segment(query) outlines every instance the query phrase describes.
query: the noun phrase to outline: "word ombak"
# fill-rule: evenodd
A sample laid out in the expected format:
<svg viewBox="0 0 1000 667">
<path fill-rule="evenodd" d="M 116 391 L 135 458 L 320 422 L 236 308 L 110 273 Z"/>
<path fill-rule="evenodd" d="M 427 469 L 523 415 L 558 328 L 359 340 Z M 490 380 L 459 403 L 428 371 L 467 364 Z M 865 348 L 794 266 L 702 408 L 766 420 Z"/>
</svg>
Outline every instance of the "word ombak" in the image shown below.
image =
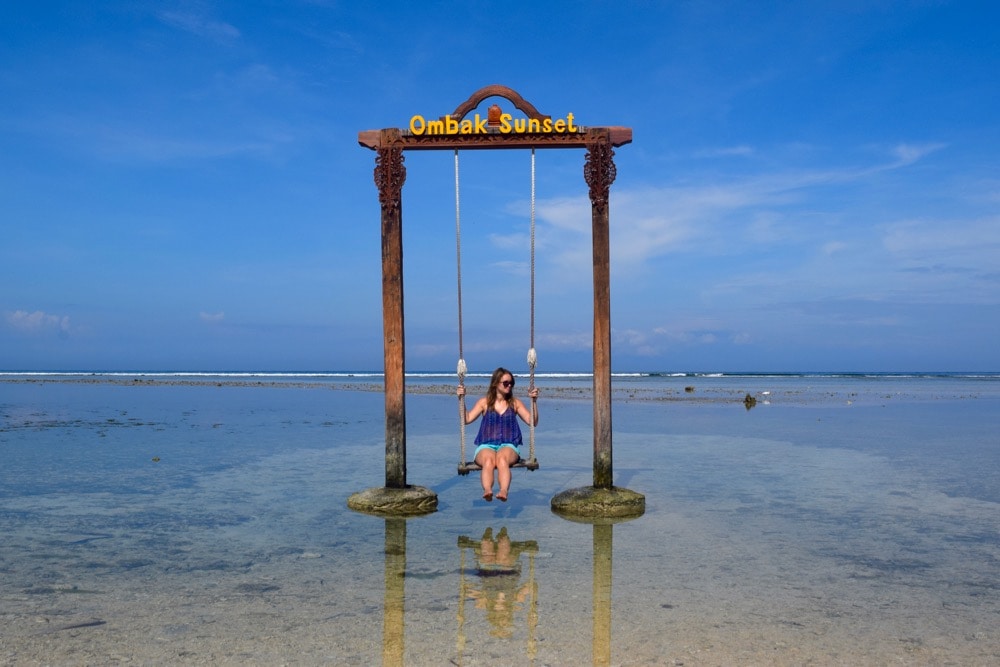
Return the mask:
<svg viewBox="0 0 1000 667">
<path fill-rule="evenodd" d="M 527 134 L 576 133 L 583 130 L 575 124 L 574 113 L 568 113 L 564 119 L 553 120 L 549 117 L 537 118 L 514 118 L 512 114 L 495 112 L 491 109 L 487 118 L 482 118 L 480 114 L 475 114 L 473 119 L 457 120 L 448 114 L 439 120 L 427 120 L 421 115 L 414 115 L 409 121 L 409 132 L 415 136 L 432 135 L 478 135 L 487 134 L 492 130 L 504 134 Z"/>
</svg>

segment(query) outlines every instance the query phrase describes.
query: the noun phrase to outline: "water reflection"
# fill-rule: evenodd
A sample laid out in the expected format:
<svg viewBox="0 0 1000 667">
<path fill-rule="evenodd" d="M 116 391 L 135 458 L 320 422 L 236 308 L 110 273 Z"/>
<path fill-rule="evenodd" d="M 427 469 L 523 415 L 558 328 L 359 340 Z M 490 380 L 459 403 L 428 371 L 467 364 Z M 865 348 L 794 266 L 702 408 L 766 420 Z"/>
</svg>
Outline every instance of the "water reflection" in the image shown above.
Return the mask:
<svg viewBox="0 0 1000 667">
<path fill-rule="evenodd" d="M 572 518 L 568 520 L 584 523 L 592 522 L 592 550 L 593 554 L 592 591 L 592 662 L 595 667 L 606 667 L 611 664 L 612 642 L 612 604 L 613 540 L 613 527 L 615 523 L 632 520 L 627 518 L 593 519 Z"/>
<path fill-rule="evenodd" d="M 594 523 L 593 529 L 593 665 L 601 667 L 608 666 L 611 662 L 611 611 L 612 577 L 613 524 Z"/>
<path fill-rule="evenodd" d="M 539 552 L 535 540 L 519 541 L 511 540 L 506 527 L 502 527 L 495 536 L 491 527 L 486 529 L 481 538 L 475 539 L 464 536 L 458 538 L 460 553 L 460 574 L 458 624 L 458 656 L 460 665 L 464 654 L 466 640 L 465 629 L 465 609 L 467 600 L 475 600 L 474 609 L 485 613 L 491 627 L 490 634 L 496 638 L 507 639 L 513 637 L 516 615 L 527 607 L 526 621 L 528 630 L 527 655 L 532 662 L 537 654 L 538 586 L 535 576 L 535 555 Z M 475 568 L 466 570 L 466 549 L 472 552 Z M 521 554 L 527 554 L 528 574 L 524 580 Z"/>
<path fill-rule="evenodd" d="M 535 561 L 539 551 L 536 540 L 513 540 L 505 525 L 496 532 L 490 526 L 478 537 L 458 536 L 457 543 L 459 554 L 456 658 L 451 661 L 461 666 L 467 660 L 467 644 L 482 646 L 484 638 L 475 634 L 482 631 L 498 641 L 511 640 L 516 636 L 518 627 L 526 628 L 525 662 L 533 664 L 537 657 L 539 620 L 538 606 L 539 586 Z M 383 637 L 382 665 L 395 667 L 405 665 L 405 585 L 407 562 L 407 520 L 402 518 L 385 518 Z M 611 665 L 612 639 L 612 614 L 613 526 L 612 522 L 597 522 L 592 527 L 593 563 L 592 594 L 592 663 L 602 667 Z"/>
<path fill-rule="evenodd" d="M 385 518 L 385 556 L 384 579 L 385 586 L 383 628 L 383 666 L 402 666 L 404 662 L 405 571 L 406 567 L 406 520 L 402 518 Z"/>
</svg>

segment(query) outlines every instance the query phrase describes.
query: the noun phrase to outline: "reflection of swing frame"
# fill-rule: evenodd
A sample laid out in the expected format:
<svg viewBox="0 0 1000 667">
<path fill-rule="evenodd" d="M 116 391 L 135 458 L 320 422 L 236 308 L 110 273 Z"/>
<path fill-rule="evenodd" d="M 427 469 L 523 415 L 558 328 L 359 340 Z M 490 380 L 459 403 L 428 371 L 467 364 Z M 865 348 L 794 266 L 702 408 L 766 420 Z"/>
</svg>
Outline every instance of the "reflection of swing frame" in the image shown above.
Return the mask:
<svg viewBox="0 0 1000 667">
<path fill-rule="evenodd" d="M 465 600 L 475 598 L 475 593 L 487 589 L 502 590 L 508 588 L 524 590 L 526 597 L 527 621 L 527 655 L 532 662 L 537 654 L 536 632 L 538 623 L 537 603 L 538 585 L 535 579 L 535 567 L 534 558 L 538 551 L 538 545 L 534 540 L 522 541 L 510 541 L 510 564 L 483 563 L 482 547 L 483 541 L 493 541 L 492 528 L 487 528 L 481 540 L 462 536 L 457 539 L 460 550 L 460 568 L 457 650 L 458 664 L 461 665 L 465 650 Z M 482 583 L 478 590 L 467 581 L 466 549 L 471 549 L 475 555 L 476 566 L 474 572 Z M 521 553 L 528 553 L 528 581 L 521 585 L 522 570 L 520 560 Z M 506 528 L 501 528 L 496 538 L 503 539 L 507 538 Z M 517 599 L 511 599 L 510 616 L 514 615 Z M 487 607 L 487 615 L 492 625 L 496 621 Z"/>
</svg>

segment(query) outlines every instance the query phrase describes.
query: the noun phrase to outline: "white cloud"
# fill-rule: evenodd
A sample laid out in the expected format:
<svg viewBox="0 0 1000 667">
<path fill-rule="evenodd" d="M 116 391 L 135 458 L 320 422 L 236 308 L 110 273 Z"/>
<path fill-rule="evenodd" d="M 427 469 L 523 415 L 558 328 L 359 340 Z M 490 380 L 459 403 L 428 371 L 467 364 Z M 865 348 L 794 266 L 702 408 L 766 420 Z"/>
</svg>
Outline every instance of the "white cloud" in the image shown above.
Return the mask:
<svg viewBox="0 0 1000 667">
<path fill-rule="evenodd" d="M 255 136 L 222 136 L 221 132 L 203 135 L 194 133 L 189 137 L 164 134 L 161 127 L 149 127 L 137 125 L 131 120 L 109 121 L 105 118 L 92 118 L 62 114 L 43 115 L 38 118 L 24 123 L 24 129 L 29 132 L 58 138 L 65 144 L 110 161 L 169 162 L 179 160 L 208 160 L 238 156 L 257 158 L 270 156 L 281 146 L 289 144 L 295 138 L 280 128 L 263 127 Z"/>
<path fill-rule="evenodd" d="M 813 189 L 860 182 L 886 171 L 906 167 L 943 147 L 941 143 L 913 144 L 902 143 L 891 148 L 894 161 L 867 166 L 824 169 L 820 168 L 756 174 L 726 181 L 671 184 L 660 187 L 611 188 L 611 264 L 619 275 L 640 271 L 649 260 L 697 247 L 699 254 L 729 254 L 743 251 L 749 246 L 769 248 L 775 245 L 787 245 L 797 238 L 810 235 L 809 226 L 800 224 L 801 220 L 835 215 L 839 209 L 824 210 L 825 201 L 810 204 Z M 592 254 L 591 235 L 591 210 L 589 197 L 573 197 L 540 201 L 537 206 L 540 245 L 549 252 L 546 260 L 553 263 L 556 276 L 563 280 L 579 279 L 582 267 L 589 266 Z M 833 255 L 849 248 L 847 241 L 835 240 L 821 246 L 822 254 Z M 788 213 L 794 205 L 797 215 Z"/>
<path fill-rule="evenodd" d="M 721 157 L 744 156 L 749 156 L 753 155 L 755 151 L 751 146 L 744 145 L 699 150 L 694 153 L 694 158 L 712 158 Z"/>
<path fill-rule="evenodd" d="M 505 234 L 500 234 L 494 233 L 489 236 L 490 243 L 499 249 L 503 250 L 521 252 L 527 249 L 530 244 L 530 237 L 526 234 L 521 233 Z"/>
<path fill-rule="evenodd" d="M 940 220 L 930 219 L 906 220 L 887 226 L 884 238 L 884 245 L 892 254 L 917 258 L 932 254 L 939 257 L 942 253 L 962 256 L 984 267 L 995 268 L 997 251 L 1000 246 L 1000 217 L 987 217 L 973 220 Z"/>
<path fill-rule="evenodd" d="M 847 249 L 849 244 L 839 241 L 831 241 L 824 244 L 821 249 L 822 254 L 827 255 L 832 255 Z"/>
<path fill-rule="evenodd" d="M 201 138 L 184 138 L 154 135 L 142 130 L 130 130 L 126 128 L 97 125 L 91 127 L 92 133 L 82 138 L 86 141 L 98 137 L 100 141 L 93 145 L 95 150 L 108 159 L 135 159 L 154 162 L 187 159 L 213 159 L 244 155 L 266 155 L 272 151 L 275 142 L 285 141 L 288 137 L 275 137 L 256 140 Z"/>
<path fill-rule="evenodd" d="M 202 311 L 199 316 L 203 322 L 212 323 L 218 323 L 223 321 L 225 317 L 225 313 L 221 311 L 216 313 L 209 313 Z"/>
<path fill-rule="evenodd" d="M 947 146 L 947 144 L 940 143 L 912 144 L 902 143 L 892 147 L 890 153 L 897 158 L 891 166 L 895 167 L 911 165 L 926 156 Z"/>
<path fill-rule="evenodd" d="M 591 331 L 564 331 L 560 332 L 548 331 L 542 331 L 536 337 L 536 347 L 541 350 L 549 349 L 556 350 L 587 350 L 592 348 L 593 342 L 593 335 Z"/>
<path fill-rule="evenodd" d="M 752 183 L 725 185 L 679 186 L 612 191 L 610 216 L 612 265 L 617 269 L 634 270 L 650 259 L 674 252 L 709 234 L 712 223 L 738 210 L 765 204 L 777 205 L 786 197 L 786 193 Z M 577 275 L 581 267 L 589 266 L 592 260 L 591 211 L 589 198 L 582 196 L 577 198 L 553 200 L 538 205 L 538 217 L 545 225 L 537 232 L 556 267 L 565 278 Z"/>
<path fill-rule="evenodd" d="M 239 38 L 241 34 L 237 28 L 228 23 L 211 20 L 191 12 L 178 12 L 162 11 L 157 13 L 157 18 L 165 24 L 189 33 L 215 41 L 228 42 Z"/>
<path fill-rule="evenodd" d="M 48 314 L 42 311 L 29 312 L 22 310 L 18 310 L 6 314 L 6 323 L 15 330 L 30 334 L 52 331 L 63 337 L 68 336 L 70 331 L 70 317 Z"/>
</svg>

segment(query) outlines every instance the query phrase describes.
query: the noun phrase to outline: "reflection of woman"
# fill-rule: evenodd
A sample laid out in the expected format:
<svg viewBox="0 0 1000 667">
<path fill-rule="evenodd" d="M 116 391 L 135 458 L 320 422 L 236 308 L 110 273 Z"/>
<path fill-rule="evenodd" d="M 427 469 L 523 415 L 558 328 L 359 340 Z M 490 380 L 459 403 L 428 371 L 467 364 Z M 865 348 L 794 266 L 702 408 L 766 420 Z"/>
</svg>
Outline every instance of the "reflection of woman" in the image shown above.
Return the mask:
<svg viewBox="0 0 1000 667">
<path fill-rule="evenodd" d="M 537 400 L 538 390 L 535 386 L 528 390 L 528 394 L 532 401 L 532 410 L 513 395 L 515 381 L 510 371 L 500 367 L 493 372 L 486 395 L 478 400 L 471 410 L 464 410 L 465 386 L 459 385 L 457 395 L 463 398 L 463 409 L 466 424 L 473 423 L 479 416 L 483 417 L 475 442 L 476 446 L 474 461 L 481 466 L 481 480 L 484 500 L 491 501 L 493 497 L 494 469 L 499 487 L 497 496 L 502 502 L 507 500 L 511 477 L 510 467 L 520 459 L 519 447 L 523 441 L 518 421 L 518 417 L 527 424 L 532 423 L 532 412 L 535 426 L 538 422 Z"/>
<path fill-rule="evenodd" d="M 480 579 L 480 588 L 471 588 L 467 590 L 468 597 L 476 601 L 475 608 L 485 610 L 492 628 L 491 635 L 502 638 L 508 638 L 513 635 L 514 615 L 521 607 L 532 591 L 532 585 L 530 581 L 520 585 L 521 566 L 519 560 L 520 553 L 524 547 L 520 542 L 517 548 L 512 548 L 512 543 L 504 526 L 494 540 L 491 527 L 487 529 L 478 545 L 477 556 L 477 574 Z"/>
</svg>

